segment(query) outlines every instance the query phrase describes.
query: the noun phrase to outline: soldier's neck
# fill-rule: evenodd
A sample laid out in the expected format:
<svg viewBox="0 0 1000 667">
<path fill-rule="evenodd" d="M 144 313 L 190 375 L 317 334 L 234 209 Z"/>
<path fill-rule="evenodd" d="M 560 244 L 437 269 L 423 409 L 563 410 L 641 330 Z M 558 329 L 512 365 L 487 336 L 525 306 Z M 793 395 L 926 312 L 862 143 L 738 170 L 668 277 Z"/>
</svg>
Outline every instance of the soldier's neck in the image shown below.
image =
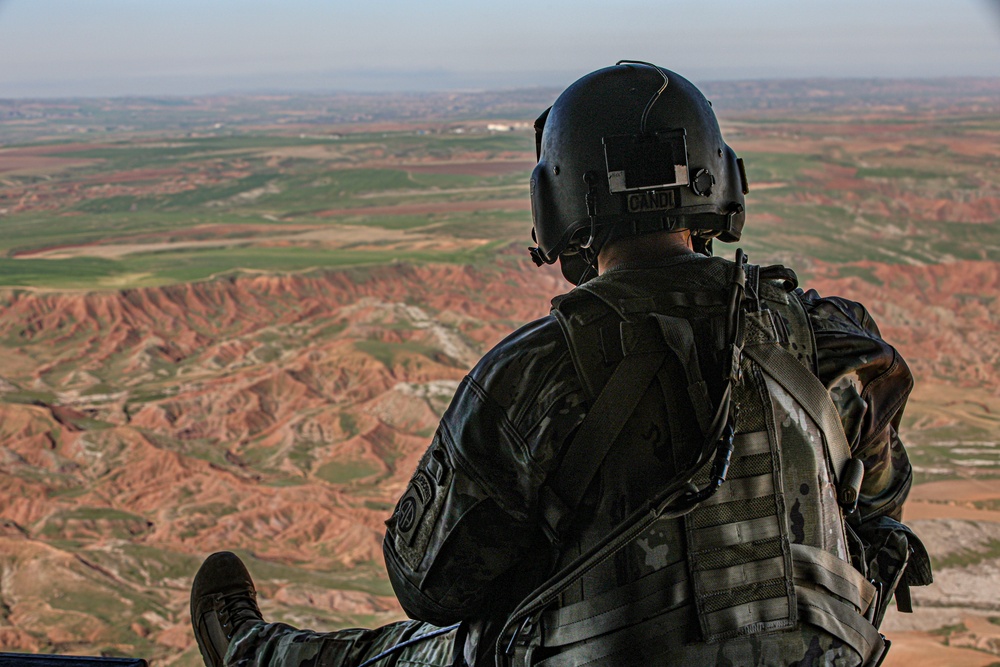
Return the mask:
<svg viewBox="0 0 1000 667">
<path fill-rule="evenodd" d="M 651 267 L 659 264 L 669 257 L 694 253 L 690 233 L 687 229 L 675 232 L 659 232 L 637 236 L 620 238 L 610 242 L 603 247 L 598 256 L 598 264 L 599 274 L 609 270 L 626 267 L 633 268 Z"/>
</svg>

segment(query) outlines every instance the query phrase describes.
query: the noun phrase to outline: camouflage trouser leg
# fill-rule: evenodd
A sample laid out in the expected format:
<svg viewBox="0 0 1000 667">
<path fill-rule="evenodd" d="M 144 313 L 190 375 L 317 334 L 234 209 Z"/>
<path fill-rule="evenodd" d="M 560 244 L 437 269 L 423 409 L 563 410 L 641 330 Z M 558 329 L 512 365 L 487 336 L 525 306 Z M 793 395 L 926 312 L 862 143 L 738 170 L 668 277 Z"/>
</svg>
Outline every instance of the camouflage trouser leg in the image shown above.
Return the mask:
<svg viewBox="0 0 1000 667">
<path fill-rule="evenodd" d="M 372 629 L 350 629 L 326 633 L 297 629 L 283 623 L 268 623 L 248 624 L 237 633 L 230 645 L 225 658 L 226 667 L 355 667 L 385 650 L 400 643 L 437 630 L 437 626 L 415 621 L 404 621 Z M 453 650 L 456 631 L 447 633 L 407 647 L 376 663 L 373 667 L 450 667 L 453 663 Z"/>
</svg>

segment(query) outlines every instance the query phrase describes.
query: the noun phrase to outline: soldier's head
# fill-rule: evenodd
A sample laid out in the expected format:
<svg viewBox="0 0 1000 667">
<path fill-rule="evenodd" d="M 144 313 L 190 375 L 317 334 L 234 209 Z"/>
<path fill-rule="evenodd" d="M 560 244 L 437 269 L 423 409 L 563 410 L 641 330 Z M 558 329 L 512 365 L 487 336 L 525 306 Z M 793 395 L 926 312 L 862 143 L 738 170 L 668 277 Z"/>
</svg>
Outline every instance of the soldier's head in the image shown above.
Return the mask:
<svg viewBox="0 0 1000 667">
<path fill-rule="evenodd" d="M 530 180 L 535 262 L 540 265 L 561 260 L 563 275 L 576 285 L 595 275 L 597 255 L 603 245 L 618 238 L 665 231 L 689 230 L 696 250 L 710 254 L 712 238 L 731 243 L 740 239 L 744 218 L 744 195 L 748 190 L 742 162 L 724 141 L 709 101 L 693 84 L 675 73 L 647 63 L 620 61 L 617 65 L 593 72 L 573 83 L 535 123 L 538 161 Z"/>
</svg>

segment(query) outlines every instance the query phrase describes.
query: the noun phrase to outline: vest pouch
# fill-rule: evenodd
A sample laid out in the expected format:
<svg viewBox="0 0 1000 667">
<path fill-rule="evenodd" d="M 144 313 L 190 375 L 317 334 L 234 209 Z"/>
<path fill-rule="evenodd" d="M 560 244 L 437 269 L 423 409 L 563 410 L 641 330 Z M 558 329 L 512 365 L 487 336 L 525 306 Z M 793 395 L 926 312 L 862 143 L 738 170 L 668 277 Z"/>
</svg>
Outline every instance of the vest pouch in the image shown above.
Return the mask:
<svg viewBox="0 0 1000 667">
<path fill-rule="evenodd" d="M 912 612 L 909 590 L 910 585 L 922 586 L 932 583 L 929 557 L 923 544 L 908 527 L 893 519 L 883 516 L 874 521 L 863 523 L 854 528 L 864 548 L 863 559 L 867 567 L 868 578 L 875 584 L 878 593 L 870 620 L 876 627 L 880 626 L 891 600 L 895 596 L 898 610 L 904 612 Z"/>
<path fill-rule="evenodd" d="M 710 642 L 794 627 L 797 621 L 797 608 L 790 545 L 785 521 L 780 475 L 776 465 L 777 455 L 767 430 L 736 434 L 734 440 L 734 453 L 727 480 L 716 494 L 685 516 L 688 567 L 703 641 Z M 696 477 L 695 484 L 702 482 Z"/>
</svg>

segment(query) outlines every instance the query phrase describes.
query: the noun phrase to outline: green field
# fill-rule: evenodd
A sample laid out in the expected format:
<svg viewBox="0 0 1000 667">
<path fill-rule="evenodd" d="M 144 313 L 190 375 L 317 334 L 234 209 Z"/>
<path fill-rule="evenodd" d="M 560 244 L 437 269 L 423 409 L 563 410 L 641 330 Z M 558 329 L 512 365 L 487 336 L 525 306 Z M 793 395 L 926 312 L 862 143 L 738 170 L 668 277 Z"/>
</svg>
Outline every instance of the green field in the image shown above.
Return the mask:
<svg viewBox="0 0 1000 667">
<path fill-rule="evenodd" d="M 525 197 L 529 138 L 522 133 L 466 135 L 401 132 L 373 134 L 360 133 L 333 140 L 302 139 L 278 135 L 242 135 L 170 141 L 119 141 L 104 148 L 45 153 L 47 157 L 89 162 L 43 175 L 14 170 L 2 176 L 0 194 L 0 285 L 85 289 L 117 288 L 199 280 L 236 271 L 291 271 L 393 262 L 471 262 L 487 259 L 500 241 L 509 242 L 526 232 L 530 223 L 523 212 L 492 210 L 487 203 L 480 212 L 476 203 Z M 423 164 L 443 165 L 471 161 L 487 173 L 438 173 L 422 171 Z M 428 235 L 446 241 L 453 236 L 482 240 L 464 249 L 447 242 L 426 242 Z M 41 200 L 12 212 L 7 203 L 23 198 L 28 192 Z M 383 235 L 365 233 L 365 227 L 399 231 L 390 244 Z M 338 231 L 349 226 L 351 241 L 337 242 Z M 327 231 L 322 241 L 306 233 Z"/>
<path fill-rule="evenodd" d="M 100 148 L 53 150 L 48 145 L 6 146 L 79 162 L 64 168 L 10 170 L 0 176 L 0 285 L 87 289 L 151 285 L 198 280 L 236 271 L 296 271 L 398 261 L 462 263 L 487 259 L 497 244 L 460 251 L 440 243 L 416 243 L 426 236 L 523 244 L 530 225 L 527 211 L 494 211 L 489 202 L 526 200 L 526 183 L 533 147 L 530 132 L 499 133 L 473 126 L 460 135 L 444 126 L 436 130 L 311 134 L 306 137 L 257 131 L 216 136 L 109 140 Z M 956 117 L 945 126 L 935 119 L 905 131 L 906 143 L 899 149 L 896 126 L 871 120 L 865 128 L 872 142 L 837 145 L 829 135 L 840 127 L 847 138 L 855 126 L 849 121 L 807 118 L 775 127 L 775 118 L 740 119 L 731 141 L 747 162 L 751 187 L 745 248 L 759 261 L 780 260 L 808 268 L 814 259 L 833 264 L 888 263 L 932 263 L 965 259 L 996 260 L 1000 251 L 1000 226 L 989 223 L 990 210 L 950 217 L 935 213 L 950 202 L 962 205 L 1000 187 L 996 154 L 964 155 L 949 148 L 949 142 L 999 135 L 1000 125 L 994 119 Z M 347 244 L 333 238 L 344 225 L 405 232 L 390 243 L 374 233 L 367 248 L 355 230 Z M 764 151 L 771 136 L 787 136 L 790 125 L 803 148 L 795 153 Z M 330 232 L 321 242 L 304 232 Z M 163 245 L 186 242 L 172 251 Z"/>
</svg>

